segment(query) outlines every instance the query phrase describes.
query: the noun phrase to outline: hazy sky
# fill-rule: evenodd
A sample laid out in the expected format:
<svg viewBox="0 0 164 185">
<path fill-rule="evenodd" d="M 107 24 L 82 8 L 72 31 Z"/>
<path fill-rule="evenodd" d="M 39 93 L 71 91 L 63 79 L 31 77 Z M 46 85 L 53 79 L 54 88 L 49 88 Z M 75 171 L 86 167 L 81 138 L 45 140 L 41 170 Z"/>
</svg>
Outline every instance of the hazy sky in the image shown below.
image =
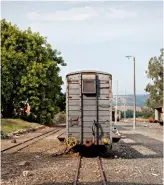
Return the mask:
<svg viewBox="0 0 164 185">
<path fill-rule="evenodd" d="M 88 1 L 82 2 L 75 1 L 73 2 L 69 1 L 39 2 L 35 1 L 31 2 L 13 2 L 8 1 L 6 2 L 2 2 L 2 17 L 14 24 L 17 24 L 20 29 L 26 29 L 30 26 L 33 31 L 39 31 L 42 35 L 47 37 L 50 44 L 55 48 L 61 51 L 67 66 L 61 69 L 61 74 L 64 80 L 67 73 L 80 70 L 97 70 L 111 73 L 113 77 L 113 94 L 116 90 L 116 80 L 118 80 L 118 84 L 119 94 L 124 93 L 126 87 L 127 93 L 133 93 L 133 63 L 124 57 L 127 55 L 134 55 L 136 58 L 136 90 L 138 94 L 145 93 L 144 88 L 148 81 L 144 71 L 147 69 L 148 62 L 151 56 L 158 56 L 163 45 L 163 2 L 151 2 L 142 1 L 138 2 L 133 1 L 99 2 Z M 65 91 L 65 84 L 63 88 Z"/>
</svg>

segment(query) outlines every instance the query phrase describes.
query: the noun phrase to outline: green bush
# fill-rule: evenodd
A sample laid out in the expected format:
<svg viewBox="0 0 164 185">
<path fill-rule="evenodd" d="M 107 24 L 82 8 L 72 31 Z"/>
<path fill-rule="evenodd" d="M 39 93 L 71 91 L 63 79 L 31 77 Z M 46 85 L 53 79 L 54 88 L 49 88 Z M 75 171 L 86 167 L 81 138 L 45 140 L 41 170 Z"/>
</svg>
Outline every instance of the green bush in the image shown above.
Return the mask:
<svg viewBox="0 0 164 185">
<path fill-rule="evenodd" d="M 32 113 L 29 114 L 31 115 L 24 114 L 20 116 L 20 118 L 26 121 L 31 122 L 36 122 L 36 116 Z"/>
<path fill-rule="evenodd" d="M 2 130 L 1 132 L 1 139 L 8 139 L 7 133 L 4 133 Z"/>
<path fill-rule="evenodd" d="M 60 113 L 56 114 L 52 120 L 52 124 L 54 125 L 62 123 L 65 123 L 66 121 L 66 116 L 65 112 L 58 112 Z"/>
<path fill-rule="evenodd" d="M 150 108 L 146 107 L 142 107 L 143 118 L 149 119 L 147 118 L 152 117 L 154 118 L 155 117 L 154 110 Z"/>
</svg>

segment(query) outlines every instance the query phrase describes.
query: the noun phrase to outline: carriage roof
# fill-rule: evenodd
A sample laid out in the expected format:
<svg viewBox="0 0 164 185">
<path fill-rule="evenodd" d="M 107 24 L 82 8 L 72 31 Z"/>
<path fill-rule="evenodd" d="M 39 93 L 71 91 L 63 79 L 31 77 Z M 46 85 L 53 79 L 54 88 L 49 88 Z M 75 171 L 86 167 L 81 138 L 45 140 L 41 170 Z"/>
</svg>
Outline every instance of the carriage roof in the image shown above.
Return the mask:
<svg viewBox="0 0 164 185">
<path fill-rule="evenodd" d="M 68 73 L 66 76 L 66 77 L 72 75 L 84 73 L 96 73 L 100 74 L 109 75 L 112 79 L 112 75 L 109 73 L 100 71 L 90 70 L 81 70 L 83 71 L 79 71 Z"/>
</svg>

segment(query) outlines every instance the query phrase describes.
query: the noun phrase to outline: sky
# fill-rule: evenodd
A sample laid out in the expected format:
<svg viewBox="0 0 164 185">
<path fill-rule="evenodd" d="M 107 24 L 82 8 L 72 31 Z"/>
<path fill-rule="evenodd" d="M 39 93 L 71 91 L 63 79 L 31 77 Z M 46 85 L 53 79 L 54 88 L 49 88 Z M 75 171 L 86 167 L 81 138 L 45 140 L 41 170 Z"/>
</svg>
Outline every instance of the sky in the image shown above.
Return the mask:
<svg viewBox="0 0 164 185">
<path fill-rule="evenodd" d="M 106 1 L 102 2 L 98 1 L 26 1 L 2 1 L 1 8 L 2 8 L 1 17 L 17 25 L 20 29 L 24 30 L 30 27 L 35 32 L 40 32 L 41 35 L 47 37 L 47 41 L 51 44 L 53 48 L 60 51 L 67 65 L 66 67 L 62 67 L 60 73 L 64 80 L 63 91 L 64 93 L 66 88 L 65 79 L 66 73 L 83 70 L 95 70 L 107 72 L 112 74 L 113 82 L 113 94 L 116 94 L 116 83 L 118 80 L 118 94 L 124 94 L 126 89 L 127 94 L 133 94 L 133 64 L 132 60 L 128 60 L 125 56 L 130 55 L 135 56 L 136 60 L 136 94 L 146 94 L 144 89 L 149 80 L 145 74 L 145 70 L 147 70 L 149 60 L 151 57 L 160 55 L 160 50 L 163 46 L 163 1 L 157 1 Z"/>
</svg>

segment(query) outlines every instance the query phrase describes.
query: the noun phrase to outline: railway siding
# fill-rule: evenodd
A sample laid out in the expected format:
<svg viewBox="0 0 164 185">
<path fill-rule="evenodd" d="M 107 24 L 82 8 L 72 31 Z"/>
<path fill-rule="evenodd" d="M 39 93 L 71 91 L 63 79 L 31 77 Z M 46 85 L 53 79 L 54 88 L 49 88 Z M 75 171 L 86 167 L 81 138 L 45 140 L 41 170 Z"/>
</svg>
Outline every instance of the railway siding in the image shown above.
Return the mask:
<svg viewBox="0 0 164 185">
<path fill-rule="evenodd" d="M 42 129 L 41 129 L 34 131 L 36 132 L 31 132 L 19 135 L 20 136 L 14 136 L 14 138 L 16 141 L 16 143 L 12 143 L 12 139 L 2 139 L 1 142 L 1 150 L 5 150 L 4 149 L 15 145 L 19 143 L 23 142 L 32 138 L 40 135 L 44 133 L 45 132 L 47 132 L 52 130 L 55 128 L 51 128 L 47 127 Z"/>
<path fill-rule="evenodd" d="M 29 146 L 30 146 L 35 143 L 46 137 L 55 133 L 59 131 L 61 129 L 52 129 L 52 130 L 45 132 L 43 132 L 43 133 L 36 136 L 32 137 L 29 139 L 27 139 L 12 146 L 10 146 L 2 150 L 1 149 L 1 153 L 7 152 L 14 153 L 12 152 L 17 152 L 23 149 L 28 147 Z"/>
</svg>

